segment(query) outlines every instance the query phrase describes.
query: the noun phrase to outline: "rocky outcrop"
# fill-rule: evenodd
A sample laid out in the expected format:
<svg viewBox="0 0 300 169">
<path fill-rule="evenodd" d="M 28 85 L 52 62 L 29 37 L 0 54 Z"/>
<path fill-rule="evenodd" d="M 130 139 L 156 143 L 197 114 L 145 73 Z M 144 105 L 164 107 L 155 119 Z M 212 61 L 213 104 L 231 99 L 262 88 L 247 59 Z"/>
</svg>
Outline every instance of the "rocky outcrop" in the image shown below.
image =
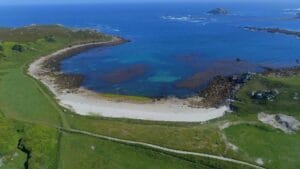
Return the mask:
<svg viewBox="0 0 300 169">
<path fill-rule="evenodd" d="M 252 74 L 248 73 L 244 73 L 244 74 L 228 76 L 217 76 L 215 77 L 209 82 L 208 86 L 199 93 L 199 96 L 203 98 L 198 104 L 203 106 L 206 107 L 218 107 L 225 104 L 230 104 L 234 98 L 236 93 L 245 83 L 251 79 L 252 75 Z"/>
<path fill-rule="evenodd" d="M 242 28 L 245 30 L 256 32 L 263 32 L 274 33 L 278 33 L 282 34 L 295 36 L 300 37 L 300 33 L 299 31 L 295 31 L 283 29 L 277 28 L 265 28 L 251 27 L 247 26 Z"/>
<path fill-rule="evenodd" d="M 279 114 L 275 115 L 275 120 L 281 125 L 285 128 L 292 131 L 296 131 L 300 130 L 300 122 L 294 118 L 294 117 L 282 114 Z"/>
<path fill-rule="evenodd" d="M 216 8 L 214 9 L 213 9 L 207 12 L 208 14 L 217 15 L 227 15 L 229 13 L 226 9 L 222 8 Z"/>
<path fill-rule="evenodd" d="M 258 114 L 258 119 L 262 122 L 266 124 L 270 125 L 275 128 L 279 129 L 285 132 L 286 133 L 291 133 L 295 132 L 300 131 L 300 122 L 296 119 L 294 117 L 283 114 L 271 114 L 263 113 L 263 112 Z"/>
<path fill-rule="evenodd" d="M 264 71 L 263 75 L 268 76 L 278 77 L 280 78 L 296 76 L 300 74 L 300 66 L 296 66 L 296 67 L 283 68 L 279 69 L 275 69 L 267 67 L 262 67 L 265 69 L 265 73 Z"/>
<path fill-rule="evenodd" d="M 274 98 L 279 94 L 278 90 L 274 89 L 272 90 L 264 90 L 252 91 L 250 95 L 251 95 L 251 98 L 257 100 L 264 100 L 273 101 Z"/>
</svg>

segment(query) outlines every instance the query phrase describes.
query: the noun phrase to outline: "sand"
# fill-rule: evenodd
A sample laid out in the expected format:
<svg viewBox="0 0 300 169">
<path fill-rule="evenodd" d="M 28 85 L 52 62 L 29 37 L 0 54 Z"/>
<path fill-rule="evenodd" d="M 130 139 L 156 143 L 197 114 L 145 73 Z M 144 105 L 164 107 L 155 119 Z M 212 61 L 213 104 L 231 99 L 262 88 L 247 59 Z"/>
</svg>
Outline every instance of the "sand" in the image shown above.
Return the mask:
<svg viewBox="0 0 300 169">
<path fill-rule="evenodd" d="M 61 90 L 54 82 L 53 77 L 48 76 L 46 71 L 43 67 L 43 62 L 64 52 L 88 45 L 95 44 L 96 43 L 77 45 L 60 50 L 52 54 L 39 58 L 29 65 L 28 74 L 39 80 L 48 87 L 51 92 L 53 92 L 57 100 L 60 105 L 73 111 L 81 115 L 89 115 L 119 118 L 124 118 L 145 120 L 158 121 L 183 122 L 203 122 L 220 117 L 222 117 L 229 108 L 226 105 L 218 108 L 193 108 L 188 106 L 185 99 L 177 99 L 175 98 L 165 99 L 151 103 L 147 103 L 141 104 L 137 103 L 121 102 L 109 101 L 102 98 L 96 93 L 83 88 L 80 88 L 75 91 L 69 92 L 65 90 Z M 98 45 L 107 44 L 103 42 L 99 42 Z"/>
</svg>

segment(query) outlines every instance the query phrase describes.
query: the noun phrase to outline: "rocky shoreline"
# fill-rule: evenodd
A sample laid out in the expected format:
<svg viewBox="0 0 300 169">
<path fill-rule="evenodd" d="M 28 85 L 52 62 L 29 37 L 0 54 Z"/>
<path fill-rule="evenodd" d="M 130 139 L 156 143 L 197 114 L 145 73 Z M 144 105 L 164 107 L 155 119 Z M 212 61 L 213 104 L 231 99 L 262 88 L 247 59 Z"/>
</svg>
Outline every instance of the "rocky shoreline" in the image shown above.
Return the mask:
<svg viewBox="0 0 300 169">
<path fill-rule="evenodd" d="M 204 99 L 197 103 L 194 103 L 194 106 L 211 107 L 219 107 L 223 105 L 227 105 L 230 107 L 231 102 L 235 99 L 235 95 L 242 86 L 251 79 L 254 74 L 255 73 L 242 73 L 244 74 L 239 74 L 228 76 L 219 76 L 221 75 L 216 76 L 211 80 L 209 81 L 208 85 L 204 89 L 199 92 L 199 96 Z"/>
<path fill-rule="evenodd" d="M 50 58 L 46 59 L 42 64 L 43 74 L 49 76 L 53 78 L 54 82 L 60 89 L 65 90 L 71 90 L 78 89 L 81 85 L 84 80 L 84 76 L 83 75 L 75 74 L 66 74 L 62 72 L 61 73 L 60 65 L 61 61 L 82 52 L 93 48 L 100 47 L 105 47 L 118 45 L 129 42 L 129 41 L 123 38 L 119 37 L 113 37 L 111 41 L 105 42 L 92 42 L 80 45 L 69 46 L 65 51 L 57 53 Z"/>
<path fill-rule="evenodd" d="M 294 67 L 282 68 L 276 69 L 268 67 L 264 67 L 265 71 L 261 74 L 268 76 L 281 77 L 281 78 L 295 76 L 295 75 L 299 75 L 300 73 L 300 66 L 292 66 Z"/>
<path fill-rule="evenodd" d="M 282 34 L 295 36 L 299 38 L 300 38 L 300 33 L 299 31 L 295 31 L 283 29 L 277 28 L 262 28 L 256 27 L 244 26 L 246 27 L 241 27 L 245 30 L 257 32 L 263 32 L 274 33 L 278 33 Z"/>
</svg>

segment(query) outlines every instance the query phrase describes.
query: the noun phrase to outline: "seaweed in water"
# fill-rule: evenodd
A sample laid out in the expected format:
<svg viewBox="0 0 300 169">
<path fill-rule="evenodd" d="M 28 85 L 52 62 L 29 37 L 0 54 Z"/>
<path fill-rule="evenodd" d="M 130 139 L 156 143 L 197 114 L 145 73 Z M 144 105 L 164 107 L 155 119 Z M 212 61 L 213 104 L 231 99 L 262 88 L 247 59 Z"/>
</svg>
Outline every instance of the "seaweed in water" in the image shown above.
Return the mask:
<svg viewBox="0 0 300 169">
<path fill-rule="evenodd" d="M 132 79 L 142 75 L 145 73 L 148 68 L 148 66 L 143 64 L 138 64 L 136 65 L 132 65 L 128 67 L 118 69 L 106 74 L 106 75 L 103 76 L 102 79 L 103 80 L 107 82 L 115 84 L 118 83 L 124 82 Z"/>
</svg>

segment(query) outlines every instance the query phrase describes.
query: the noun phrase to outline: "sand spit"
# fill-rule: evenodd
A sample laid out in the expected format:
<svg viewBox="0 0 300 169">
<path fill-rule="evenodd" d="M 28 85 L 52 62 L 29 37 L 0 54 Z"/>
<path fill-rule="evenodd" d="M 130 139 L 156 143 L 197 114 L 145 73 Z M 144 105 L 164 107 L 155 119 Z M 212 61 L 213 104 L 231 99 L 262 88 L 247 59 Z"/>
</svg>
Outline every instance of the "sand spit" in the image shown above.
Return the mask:
<svg viewBox="0 0 300 169">
<path fill-rule="evenodd" d="M 39 80 L 48 87 L 51 92 L 53 92 L 60 105 L 82 115 L 91 115 L 108 117 L 119 118 L 124 118 L 145 120 L 160 121 L 187 122 L 203 122 L 223 116 L 229 108 L 226 105 L 218 108 L 193 108 L 187 105 L 188 100 L 174 98 L 164 99 L 157 101 L 153 101 L 153 103 L 146 103 L 142 104 L 134 103 L 121 102 L 109 101 L 102 98 L 96 93 L 83 88 L 79 88 L 74 90 L 62 89 L 56 84 L 53 76 L 51 76 L 49 70 L 44 68 L 44 63 L 50 59 L 69 52 L 81 48 L 91 46 L 103 46 L 114 43 L 117 44 L 122 40 L 118 38 L 114 38 L 111 42 L 106 42 L 90 43 L 79 45 L 77 45 L 60 50 L 50 55 L 39 58 L 30 65 L 28 70 L 28 74 Z"/>
</svg>

